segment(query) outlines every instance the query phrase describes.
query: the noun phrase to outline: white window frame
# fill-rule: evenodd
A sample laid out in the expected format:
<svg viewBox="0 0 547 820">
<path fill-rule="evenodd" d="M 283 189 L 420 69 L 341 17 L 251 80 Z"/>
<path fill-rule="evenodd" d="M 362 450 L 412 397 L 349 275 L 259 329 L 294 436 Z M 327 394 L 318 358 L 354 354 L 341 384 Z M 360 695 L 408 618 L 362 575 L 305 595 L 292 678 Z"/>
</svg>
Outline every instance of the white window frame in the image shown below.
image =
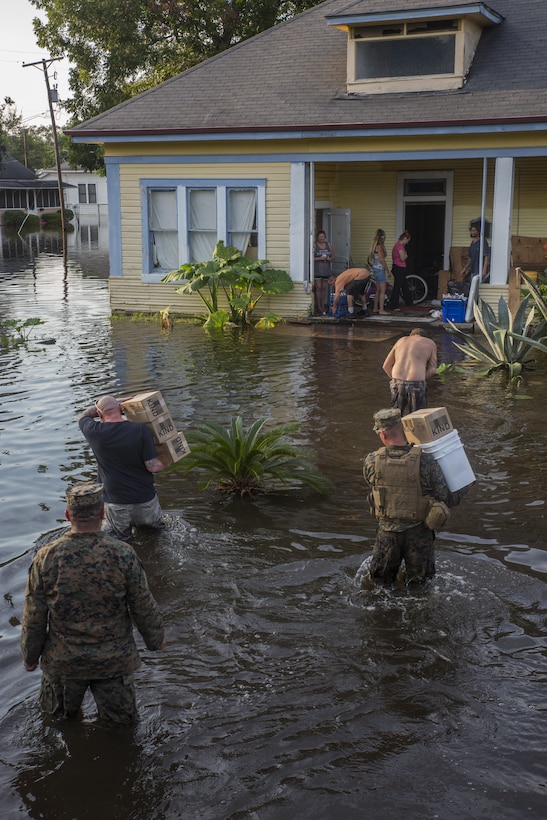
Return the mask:
<svg viewBox="0 0 547 820">
<path fill-rule="evenodd" d="M 225 179 L 161 179 L 140 179 L 143 250 L 143 263 L 142 280 L 146 282 L 157 283 L 169 270 L 154 268 L 153 261 L 151 231 L 149 225 L 149 194 L 151 190 L 166 189 L 176 189 L 178 245 L 179 266 L 190 261 L 188 194 L 190 189 L 212 189 L 216 190 L 217 218 L 217 241 L 223 240 L 227 245 L 228 227 L 228 196 L 231 189 L 256 189 L 256 205 L 257 255 L 259 259 L 266 259 L 266 179 L 233 178 Z"/>
<path fill-rule="evenodd" d="M 407 33 L 407 27 L 415 22 L 402 22 L 403 33 L 384 37 L 373 36 L 369 38 L 362 36 L 367 27 L 359 26 L 351 28 L 348 43 L 347 62 L 348 92 L 383 93 L 391 91 L 404 92 L 426 90 L 439 90 L 459 87 L 463 84 L 464 68 L 464 49 L 467 31 L 469 37 L 470 22 L 461 18 L 451 18 L 458 20 L 459 26 L 458 30 L 446 31 L 433 31 L 421 33 Z M 377 77 L 366 79 L 360 79 L 356 78 L 357 50 L 360 44 L 371 42 L 424 39 L 441 36 L 453 36 L 455 40 L 454 63 L 454 69 L 452 73 L 426 75 L 415 75 L 392 77 Z M 480 36 L 480 31 L 476 25 L 475 37 Z M 355 30 L 360 31 L 360 37 L 355 37 Z"/>
</svg>

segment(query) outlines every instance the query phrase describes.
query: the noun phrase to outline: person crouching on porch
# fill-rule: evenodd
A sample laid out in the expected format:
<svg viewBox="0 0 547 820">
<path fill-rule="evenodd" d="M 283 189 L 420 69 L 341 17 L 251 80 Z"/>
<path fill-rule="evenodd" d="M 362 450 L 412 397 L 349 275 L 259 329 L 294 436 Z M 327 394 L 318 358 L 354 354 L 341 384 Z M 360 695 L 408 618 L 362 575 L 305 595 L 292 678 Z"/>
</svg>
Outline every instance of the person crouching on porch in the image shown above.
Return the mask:
<svg viewBox="0 0 547 820">
<path fill-rule="evenodd" d="M 366 268 L 351 268 L 344 271 L 337 276 L 333 276 L 329 277 L 328 283 L 335 288 L 333 303 L 331 310 L 333 316 L 335 317 L 341 292 L 345 291 L 348 303 L 348 313 L 352 316 L 355 312 L 355 297 L 363 295 L 367 283 L 371 276 L 371 272 Z"/>
</svg>

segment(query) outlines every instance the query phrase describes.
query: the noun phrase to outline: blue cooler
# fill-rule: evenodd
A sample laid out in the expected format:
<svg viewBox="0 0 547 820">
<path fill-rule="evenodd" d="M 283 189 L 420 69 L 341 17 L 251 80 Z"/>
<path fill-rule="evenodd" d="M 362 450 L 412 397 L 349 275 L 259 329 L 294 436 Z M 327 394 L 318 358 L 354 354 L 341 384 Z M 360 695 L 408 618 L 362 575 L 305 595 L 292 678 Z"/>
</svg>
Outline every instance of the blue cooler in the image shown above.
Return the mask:
<svg viewBox="0 0 547 820">
<path fill-rule="evenodd" d="M 443 322 L 451 321 L 455 323 L 461 323 L 465 322 L 465 314 L 466 314 L 468 299 L 459 300 L 461 299 L 447 300 L 442 300 L 442 318 Z"/>
</svg>

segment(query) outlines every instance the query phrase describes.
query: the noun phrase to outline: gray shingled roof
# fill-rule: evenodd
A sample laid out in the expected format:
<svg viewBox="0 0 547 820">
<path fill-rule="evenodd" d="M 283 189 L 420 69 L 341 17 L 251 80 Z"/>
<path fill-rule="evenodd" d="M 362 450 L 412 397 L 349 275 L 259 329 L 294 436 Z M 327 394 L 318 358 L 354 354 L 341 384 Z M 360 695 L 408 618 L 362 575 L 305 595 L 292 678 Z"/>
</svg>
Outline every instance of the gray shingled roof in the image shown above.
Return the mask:
<svg viewBox="0 0 547 820">
<path fill-rule="evenodd" d="M 5 190 L 39 190 L 58 187 L 57 181 L 52 181 L 40 180 L 34 172 L 27 168 L 10 154 L 4 153 L 0 159 L 0 189 Z"/>
<path fill-rule="evenodd" d="M 119 135 L 201 133 L 220 131 L 299 131 L 337 128 L 424 125 L 440 123 L 547 120 L 547 0 L 495 0 L 487 5 L 504 18 L 502 23 L 484 30 L 465 86 L 459 90 L 360 96 L 346 95 L 346 33 L 327 24 L 326 15 L 363 12 L 478 6 L 478 3 L 431 0 L 329 0 L 322 4 L 252 38 L 69 131 L 74 136 L 99 135 L 106 139 Z"/>
</svg>

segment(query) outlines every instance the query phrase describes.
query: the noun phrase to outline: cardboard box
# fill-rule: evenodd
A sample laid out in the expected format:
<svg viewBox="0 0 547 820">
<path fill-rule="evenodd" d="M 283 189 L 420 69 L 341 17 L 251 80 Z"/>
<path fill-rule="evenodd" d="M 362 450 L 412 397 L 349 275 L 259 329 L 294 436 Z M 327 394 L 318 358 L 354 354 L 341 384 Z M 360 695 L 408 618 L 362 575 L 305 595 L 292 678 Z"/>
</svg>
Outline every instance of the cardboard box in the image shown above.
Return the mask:
<svg viewBox="0 0 547 820">
<path fill-rule="evenodd" d="M 123 408 L 126 418 L 131 421 L 148 422 L 169 413 L 167 405 L 160 391 L 155 391 L 136 395 L 129 400 L 122 403 Z"/>
<path fill-rule="evenodd" d="M 174 438 L 169 439 L 156 447 L 159 459 L 167 466 L 180 460 L 190 453 L 190 448 L 183 434 L 179 432 Z"/>
<path fill-rule="evenodd" d="M 413 413 L 403 416 L 402 421 L 405 434 L 408 441 L 415 444 L 432 442 L 453 431 L 453 427 L 446 408 L 442 407 L 436 408 L 427 408 L 418 410 Z"/>
<path fill-rule="evenodd" d="M 177 436 L 178 434 L 174 421 L 169 413 L 166 413 L 151 421 L 144 422 L 145 425 L 151 430 L 156 444 L 161 444 L 168 440 Z"/>
</svg>

